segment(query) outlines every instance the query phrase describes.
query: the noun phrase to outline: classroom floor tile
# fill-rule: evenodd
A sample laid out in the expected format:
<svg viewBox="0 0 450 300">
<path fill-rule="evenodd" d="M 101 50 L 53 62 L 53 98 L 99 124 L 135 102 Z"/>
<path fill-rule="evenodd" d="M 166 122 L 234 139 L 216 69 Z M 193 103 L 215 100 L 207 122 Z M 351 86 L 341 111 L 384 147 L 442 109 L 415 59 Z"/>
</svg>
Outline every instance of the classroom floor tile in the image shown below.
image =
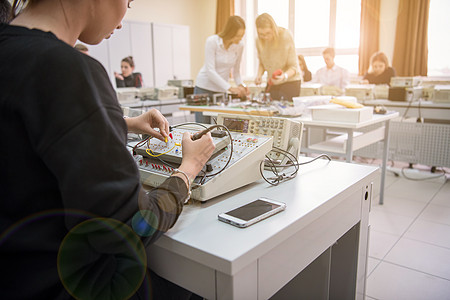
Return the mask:
<svg viewBox="0 0 450 300">
<path fill-rule="evenodd" d="M 443 176 L 430 173 L 416 174 L 414 170 L 408 170 L 407 178 L 400 172 L 396 172 L 401 176 L 395 176 L 394 172 L 387 172 L 384 205 L 378 205 L 378 196 L 373 198 L 369 221 L 370 227 L 366 290 L 366 300 L 439 300 L 443 299 L 450 300 L 450 189 L 449 172 Z M 417 177 L 425 180 L 411 180 L 412 176 Z"/>
</svg>

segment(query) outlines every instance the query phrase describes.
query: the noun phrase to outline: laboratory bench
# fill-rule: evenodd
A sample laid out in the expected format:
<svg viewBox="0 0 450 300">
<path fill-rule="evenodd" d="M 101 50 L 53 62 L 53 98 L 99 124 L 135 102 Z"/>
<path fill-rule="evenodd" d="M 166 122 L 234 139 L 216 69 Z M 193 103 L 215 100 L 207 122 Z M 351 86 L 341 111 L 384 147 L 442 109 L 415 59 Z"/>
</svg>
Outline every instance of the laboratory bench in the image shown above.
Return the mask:
<svg viewBox="0 0 450 300">
<path fill-rule="evenodd" d="M 302 165 L 296 177 L 277 186 L 270 186 L 262 179 L 203 203 L 195 202 L 185 207 L 176 224 L 155 243 L 148 248 L 148 265 L 159 275 L 207 299 L 364 299 L 368 248 L 369 212 L 373 195 L 373 182 L 379 178 L 379 168 L 320 159 L 308 164 Z M 248 203 L 262 196 L 287 203 L 286 210 L 244 229 L 238 228 L 218 220 L 218 214 Z M 299 162 L 307 162 L 310 158 L 301 157 Z"/>
</svg>

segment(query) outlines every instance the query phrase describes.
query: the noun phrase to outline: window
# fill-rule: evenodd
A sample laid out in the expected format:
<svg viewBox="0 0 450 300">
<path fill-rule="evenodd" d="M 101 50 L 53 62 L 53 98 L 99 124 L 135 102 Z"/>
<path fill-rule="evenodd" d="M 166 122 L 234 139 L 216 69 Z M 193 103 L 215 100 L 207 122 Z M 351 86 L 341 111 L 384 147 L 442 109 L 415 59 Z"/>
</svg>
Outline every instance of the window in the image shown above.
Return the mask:
<svg viewBox="0 0 450 300">
<path fill-rule="evenodd" d="M 431 0 L 430 3 L 428 27 L 428 76 L 436 76 L 441 77 L 446 76 L 450 76 L 450 60 L 449 56 L 450 52 L 450 40 L 448 37 L 450 26 L 450 18 L 447 16 L 450 11 L 450 2 L 447 0 Z"/>
<path fill-rule="evenodd" d="M 271 0 L 259 0 L 257 4 L 258 10 L 258 15 L 264 13 L 269 13 L 274 19 L 278 26 L 286 28 L 290 27 L 289 26 L 289 0 L 279 0 L 275 1 Z M 256 19 L 256 15 L 255 17 L 254 19 Z"/>
<path fill-rule="evenodd" d="M 257 65 L 256 52 L 253 47 L 256 36 L 254 21 L 259 14 L 266 12 L 273 17 L 277 25 L 289 29 L 293 35 L 297 53 L 304 55 L 308 67 L 313 73 L 325 65 L 322 56 L 322 51 L 328 47 L 334 47 L 336 51 L 335 63 L 347 69 L 352 74 L 358 74 L 358 53 L 360 30 L 361 0 L 317 0 L 313 1 L 307 0 L 235 0 L 236 10 L 240 12 L 242 16 L 246 16 L 247 23 L 245 57 L 246 62 L 242 72 L 248 78 L 255 76 Z"/>
<path fill-rule="evenodd" d="M 294 40 L 297 48 L 303 49 L 308 48 L 323 47 L 327 47 L 329 43 L 330 4 L 330 0 L 318 0 L 314 1 L 304 0 L 297 0 L 295 3 L 295 27 Z"/>
</svg>

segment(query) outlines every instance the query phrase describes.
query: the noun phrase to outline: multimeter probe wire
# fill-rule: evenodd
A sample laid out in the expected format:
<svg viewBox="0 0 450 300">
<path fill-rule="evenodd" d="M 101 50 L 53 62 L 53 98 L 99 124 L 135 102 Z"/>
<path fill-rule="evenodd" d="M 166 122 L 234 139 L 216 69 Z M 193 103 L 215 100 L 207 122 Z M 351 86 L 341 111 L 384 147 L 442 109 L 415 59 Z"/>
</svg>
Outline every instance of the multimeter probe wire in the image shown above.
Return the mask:
<svg viewBox="0 0 450 300">
<path fill-rule="evenodd" d="M 202 170 L 202 177 L 199 182 L 200 186 L 204 181 L 207 177 L 213 177 L 219 174 L 225 170 L 231 161 L 233 153 L 233 139 L 231 134 L 227 127 L 223 125 L 214 125 L 207 127 L 200 123 L 190 122 L 172 125 L 170 129 L 179 127 L 187 125 L 194 125 L 203 127 L 205 129 L 197 133 L 192 136 L 192 140 L 196 140 L 201 138 L 205 134 L 216 128 L 220 129 L 224 129 L 227 133 L 230 139 L 230 154 L 228 160 L 224 166 L 220 170 L 213 174 L 208 174 Z M 157 159 L 164 164 L 174 169 L 174 167 L 159 157 L 168 153 L 173 150 L 177 146 L 181 146 L 181 144 L 177 143 L 170 149 L 164 152 L 156 154 L 150 147 L 150 141 L 153 137 L 146 137 L 138 143 L 133 147 L 133 154 L 135 154 L 136 148 L 140 147 L 146 143 L 146 147 L 145 151 L 149 156 Z"/>
</svg>

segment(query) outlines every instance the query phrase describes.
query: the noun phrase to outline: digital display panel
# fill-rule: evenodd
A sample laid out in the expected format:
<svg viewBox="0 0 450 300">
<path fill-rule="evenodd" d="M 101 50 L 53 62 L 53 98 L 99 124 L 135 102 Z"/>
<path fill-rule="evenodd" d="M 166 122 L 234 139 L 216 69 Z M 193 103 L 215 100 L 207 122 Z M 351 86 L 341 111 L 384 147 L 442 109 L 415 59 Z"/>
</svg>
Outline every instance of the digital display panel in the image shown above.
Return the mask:
<svg viewBox="0 0 450 300">
<path fill-rule="evenodd" d="M 261 200 L 256 200 L 244 206 L 243 206 L 230 211 L 225 214 L 247 221 L 259 216 L 278 207 L 279 207 L 279 205 L 271 203 Z"/>
<path fill-rule="evenodd" d="M 245 120 L 234 118 L 224 118 L 223 125 L 227 127 L 229 131 L 243 133 L 248 133 L 249 120 Z"/>
</svg>

